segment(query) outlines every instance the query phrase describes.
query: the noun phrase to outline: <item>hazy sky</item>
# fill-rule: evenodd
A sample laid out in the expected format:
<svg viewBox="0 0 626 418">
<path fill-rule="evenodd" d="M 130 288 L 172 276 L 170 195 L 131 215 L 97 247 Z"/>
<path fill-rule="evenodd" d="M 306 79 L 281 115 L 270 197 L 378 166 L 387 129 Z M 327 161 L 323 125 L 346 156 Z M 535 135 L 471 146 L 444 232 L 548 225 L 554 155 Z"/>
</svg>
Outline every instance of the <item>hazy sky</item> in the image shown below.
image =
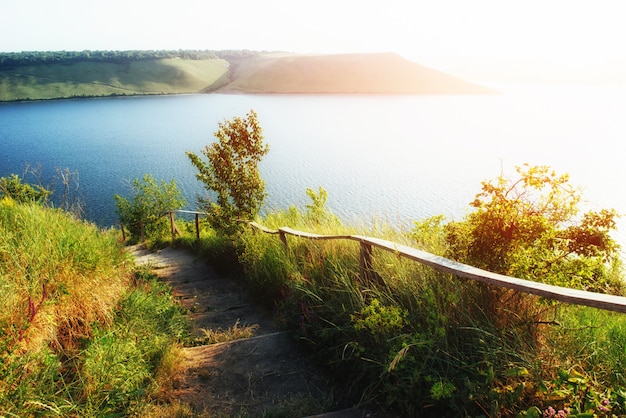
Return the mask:
<svg viewBox="0 0 626 418">
<path fill-rule="evenodd" d="M 307 53 L 376 52 L 397 52 L 410 59 L 428 65 L 447 65 L 460 57 L 467 63 L 488 58 L 535 64 L 540 63 L 581 70 L 626 60 L 626 3 L 622 0 L 360 0 L 324 0 L 308 1 L 286 0 L 105 0 L 0 0 L 0 51 L 51 50 L 200 49 L 231 49 L 276 50 Z"/>
</svg>

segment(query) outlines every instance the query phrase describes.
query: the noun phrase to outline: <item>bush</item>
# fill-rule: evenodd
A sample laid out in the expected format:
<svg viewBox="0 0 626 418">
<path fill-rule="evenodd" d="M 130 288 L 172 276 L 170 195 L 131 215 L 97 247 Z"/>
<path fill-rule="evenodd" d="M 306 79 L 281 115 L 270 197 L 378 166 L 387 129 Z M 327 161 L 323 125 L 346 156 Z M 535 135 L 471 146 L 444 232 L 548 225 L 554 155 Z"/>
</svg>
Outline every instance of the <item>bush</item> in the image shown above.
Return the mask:
<svg viewBox="0 0 626 418">
<path fill-rule="evenodd" d="M 12 199 L 19 203 L 44 203 L 52 192 L 40 186 L 23 183 L 17 175 L 13 174 L 9 176 L 0 178 L 0 197 L 4 196 Z"/>
<path fill-rule="evenodd" d="M 529 167 L 517 167 L 518 179 L 508 179 L 503 176 L 498 177 L 495 182 L 483 182 L 482 190 L 471 204 L 476 210 L 461 221 L 451 222 L 445 226 L 445 236 L 449 247 L 447 256 L 458 261 L 494 272 L 556 285 L 619 294 L 624 292 L 623 282 L 619 279 L 620 273 L 619 247 L 609 234 L 615 229 L 617 213 L 613 210 L 590 211 L 580 216 L 578 205 L 582 197 L 569 183 L 568 175 L 558 175 L 545 166 Z"/>
<path fill-rule="evenodd" d="M 160 239 L 167 233 L 169 224 L 168 219 L 164 217 L 168 212 L 180 209 L 187 204 L 174 180 L 169 183 L 162 181 L 157 181 L 151 174 L 145 174 L 142 180 L 136 179 L 132 182 L 133 192 L 132 201 L 119 195 L 114 195 L 121 224 L 127 228 L 134 240 L 147 238 L 152 239 Z"/>
</svg>

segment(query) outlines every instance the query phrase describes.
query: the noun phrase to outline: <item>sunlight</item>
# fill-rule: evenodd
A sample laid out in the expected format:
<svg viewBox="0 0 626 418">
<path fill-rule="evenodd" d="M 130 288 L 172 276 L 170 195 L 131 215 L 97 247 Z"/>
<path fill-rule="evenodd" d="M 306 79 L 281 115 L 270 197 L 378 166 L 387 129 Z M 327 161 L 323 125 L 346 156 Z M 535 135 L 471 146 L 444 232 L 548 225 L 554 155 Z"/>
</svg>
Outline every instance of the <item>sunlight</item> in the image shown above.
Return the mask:
<svg viewBox="0 0 626 418">
<path fill-rule="evenodd" d="M 41 0 L 10 2 L 3 6 L 0 22 L 1 49 L 5 51 L 48 50 L 207 49 L 240 49 L 310 53 L 396 52 L 413 61 L 463 75 L 474 73 L 493 78 L 505 74 L 528 77 L 547 74 L 547 79 L 573 78 L 592 75 L 597 79 L 620 79 L 625 72 L 626 62 L 620 43 L 626 36 L 626 26 L 622 25 L 623 4 L 616 0 L 603 0 L 592 2 L 574 2 L 566 0 L 511 2 L 492 0 L 451 0 L 408 2 L 401 0 L 378 1 L 320 0 L 313 4 L 296 6 L 288 0 L 209 2 L 194 0 L 180 0 L 176 6 L 138 0 L 130 3 L 122 0 L 94 1 L 88 5 L 76 0 L 60 0 L 54 4 Z M 115 21 L 115 31 L 109 30 Z"/>
</svg>

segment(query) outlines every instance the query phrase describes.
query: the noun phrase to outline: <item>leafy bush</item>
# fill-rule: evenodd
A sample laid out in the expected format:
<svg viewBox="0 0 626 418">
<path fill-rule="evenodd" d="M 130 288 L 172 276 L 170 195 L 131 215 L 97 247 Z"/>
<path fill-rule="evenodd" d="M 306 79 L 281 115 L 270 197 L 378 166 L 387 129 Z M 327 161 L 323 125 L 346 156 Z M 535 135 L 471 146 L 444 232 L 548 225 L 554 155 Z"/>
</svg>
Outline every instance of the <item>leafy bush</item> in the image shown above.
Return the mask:
<svg viewBox="0 0 626 418">
<path fill-rule="evenodd" d="M 517 167 L 519 178 L 510 180 L 501 175 L 495 182 L 483 182 L 482 190 L 471 204 L 476 210 L 461 221 L 451 222 L 445 226 L 445 235 L 449 248 L 447 254 L 450 258 L 494 272 L 556 285 L 617 294 L 623 293 L 624 287 L 620 277 L 619 247 L 609 234 L 615 229 L 617 213 L 613 210 L 590 211 L 579 216 L 580 193 L 570 185 L 568 175 L 558 175 L 546 166 L 531 166 Z"/>
<path fill-rule="evenodd" d="M 130 232 L 132 237 L 136 240 L 143 238 L 150 238 L 157 239 L 161 238 L 168 232 L 169 221 L 163 216 L 168 212 L 182 208 L 187 203 L 173 179 L 169 184 L 163 180 L 158 181 L 150 174 L 145 174 L 142 180 L 136 179 L 132 182 L 133 192 L 132 201 L 119 195 L 114 196 L 120 221 Z"/>
<path fill-rule="evenodd" d="M 12 199 L 19 203 L 44 203 L 48 197 L 52 192 L 38 185 L 33 185 L 25 183 L 15 174 L 9 176 L 0 178 L 0 197 L 4 196 Z"/>
</svg>

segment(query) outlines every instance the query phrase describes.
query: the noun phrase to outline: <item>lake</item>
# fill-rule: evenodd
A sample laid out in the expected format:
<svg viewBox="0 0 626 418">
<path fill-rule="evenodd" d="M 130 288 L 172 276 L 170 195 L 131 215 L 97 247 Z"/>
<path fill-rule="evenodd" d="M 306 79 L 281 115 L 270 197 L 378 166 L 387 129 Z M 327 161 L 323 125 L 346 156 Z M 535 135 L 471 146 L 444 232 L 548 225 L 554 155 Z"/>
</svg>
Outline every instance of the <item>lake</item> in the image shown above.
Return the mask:
<svg viewBox="0 0 626 418">
<path fill-rule="evenodd" d="M 88 219 L 102 226 L 116 224 L 114 194 L 128 195 L 130 181 L 147 173 L 167 181 L 175 179 L 190 203 L 188 209 L 195 208 L 195 195 L 204 192 L 184 151 L 197 152 L 213 141 L 218 121 L 244 115 L 252 108 L 257 112 L 270 151 L 260 166 L 270 194 L 265 205 L 272 209 L 307 205 L 306 187 L 323 187 L 329 192 L 328 207 L 345 221 L 366 224 L 376 217 L 407 226 L 413 220 L 439 214 L 458 219 L 466 213 L 483 180 L 496 178 L 500 173 L 514 174 L 516 164 L 550 165 L 559 172 L 570 172 L 572 185 L 581 186 L 588 206 L 614 208 L 626 214 L 626 194 L 623 190 L 626 173 L 622 144 L 626 138 L 626 86 L 572 86 L 496 85 L 503 94 L 491 95 L 326 96 L 292 95 L 198 95 L 90 99 L 0 104 L 0 176 L 23 173 L 26 164 L 41 164 L 47 182 L 57 167 L 78 171 Z"/>
</svg>

